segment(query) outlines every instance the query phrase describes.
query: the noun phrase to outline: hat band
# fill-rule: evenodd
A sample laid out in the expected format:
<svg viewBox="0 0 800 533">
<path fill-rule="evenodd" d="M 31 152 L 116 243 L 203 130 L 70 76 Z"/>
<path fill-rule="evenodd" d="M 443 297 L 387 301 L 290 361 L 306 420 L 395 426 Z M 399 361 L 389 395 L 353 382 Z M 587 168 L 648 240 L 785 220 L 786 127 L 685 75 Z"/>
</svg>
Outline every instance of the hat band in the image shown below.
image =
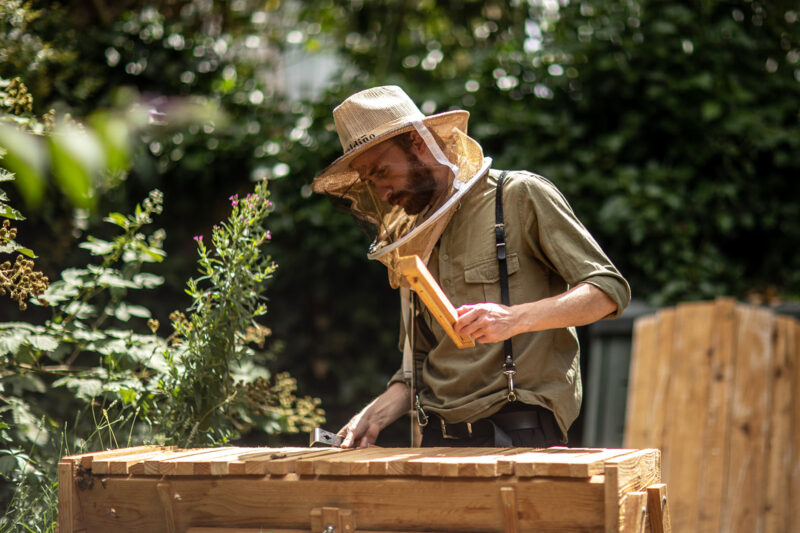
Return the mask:
<svg viewBox="0 0 800 533">
<path fill-rule="evenodd" d="M 416 116 L 404 116 L 389 122 L 383 124 L 351 140 L 347 143 L 345 153 L 349 152 L 357 147 L 371 142 L 382 135 L 388 132 L 399 128 L 424 117 L 424 115 L 420 115 Z"/>
</svg>

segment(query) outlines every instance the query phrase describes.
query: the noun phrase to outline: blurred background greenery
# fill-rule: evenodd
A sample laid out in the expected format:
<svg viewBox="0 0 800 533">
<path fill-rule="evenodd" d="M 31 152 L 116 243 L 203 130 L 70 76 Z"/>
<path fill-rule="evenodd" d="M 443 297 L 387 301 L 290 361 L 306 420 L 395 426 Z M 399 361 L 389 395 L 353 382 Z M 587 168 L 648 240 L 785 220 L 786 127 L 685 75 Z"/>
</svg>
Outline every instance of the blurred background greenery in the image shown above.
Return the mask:
<svg viewBox="0 0 800 533">
<path fill-rule="evenodd" d="M 84 251 L 75 246 L 89 230 L 102 236 L 101 219 L 109 210 L 126 212 L 154 187 L 164 192 L 164 247 L 171 259 L 153 267 L 166 281 L 145 303 L 164 324 L 170 311 L 186 305 L 185 280 L 196 273 L 194 235 L 211 234 L 211 226 L 226 215 L 232 194 L 246 195 L 258 180 L 269 179 L 272 202 L 270 253 L 278 266 L 269 286 L 266 318 L 274 369 L 297 377 L 300 391 L 320 397 L 334 431 L 380 390 L 398 365 L 398 299 L 388 286 L 383 265 L 365 260 L 367 240 L 348 217 L 309 191 L 312 178 L 341 153 L 330 110 L 352 92 L 378 84 L 400 84 L 427 114 L 459 107 L 471 111 L 470 132 L 501 169 L 527 169 L 549 177 L 566 195 L 577 213 L 630 282 L 635 298 L 653 306 L 725 295 L 768 304 L 798 300 L 800 288 L 800 8 L 792 1 L 546 0 L 487 1 L 379 0 L 164 0 L 148 2 L 133 0 L 4 0 L 0 6 L 0 76 L 6 83 L 5 113 L 70 125 L 70 116 L 89 124 L 79 134 L 65 129 L 81 168 L 102 165 L 104 172 L 88 172 L 76 183 L 60 180 L 58 157 L 44 170 L 24 147 L 10 152 L 30 156 L 15 165 L 17 188 L 7 187 L 11 203 L 28 217 L 19 226 L 26 246 L 38 253 L 37 266 L 54 280 L 62 269 L 82 263 Z M 220 110 L 219 118 L 147 131 L 124 126 L 174 115 L 174 99 Z M 93 156 L 92 143 L 111 143 L 129 166 Z M 298 442 L 305 437 L 250 435 L 245 443 Z M 31 320 L 8 301 L 1 303 L 0 320 Z M 405 429 L 398 427 L 384 437 L 387 443 L 405 442 Z M 11 79 L 24 83 L 23 96 L 8 97 Z M 30 109 L 8 109 L 12 102 L 30 101 Z M 145 110 L 131 118 L 130 109 Z"/>
</svg>

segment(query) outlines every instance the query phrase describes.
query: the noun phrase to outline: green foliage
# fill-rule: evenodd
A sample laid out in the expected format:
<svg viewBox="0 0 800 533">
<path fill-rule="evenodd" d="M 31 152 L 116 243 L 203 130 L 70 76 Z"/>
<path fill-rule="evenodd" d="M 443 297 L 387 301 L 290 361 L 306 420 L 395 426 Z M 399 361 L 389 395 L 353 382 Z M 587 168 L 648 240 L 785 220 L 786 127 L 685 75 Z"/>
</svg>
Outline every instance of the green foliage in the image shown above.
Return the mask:
<svg viewBox="0 0 800 533">
<path fill-rule="evenodd" d="M 264 292 L 265 284 L 276 268 L 270 257 L 261 253 L 261 247 L 272 238 L 264 223 L 271 209 L 266 182 L 258 183 L 253 193 L 240 200 L 237 195 L 230 196 L 232 211 L 227 221 L 214 226 L 211 237 L 212 249 L 207 248 L 202 235 L 194 237 L 198 244 L 200 277 L 189 281 L 186 291 L 192 299 L 189 316 L 179 313 L 172 316 L 175 333 L 172 339 L 169 376 L 161 387 L 176 399 L 167 404 L 162 423 L 170 432 L 166 440 L 184 446 L 202 444 L 211 429 L 222 439 L 228 438 L 224 421 L 232 420 L 252 426 L 256 422 L 266 433 L 297 428 L 297 424 L 286 417 L 292 409 L 278 411 L 263 408 L 270 404 L 292 407 L 294 389 L 282 375 L 275 389 L 264 389 L 270 385 L 263 379 L 269 375 L 262 369 L 260 374 L 252 363 L 254 353 L 248 342 L 254 342 L 262 347 L 269 330 L 253 320 L 266 313 Z M 299 404 L 301 428 L 306 431 L 321 421 L 317 400 L 305 399 Z M 270 391 L 277 397 L 270 403 Z"/>
<path fill-rule="evenodd" d="M 264 285 L 276 266 L 261 250 L 271 237 L 264 221 L 272 208 L 265 181 L 244 199 L 232 198 L 232 214 L 213 229 L 211 250 L 197 236 L 200 276 L 186 285 L 193 302 L 185 312 L 173 312 L 173 332 L 167 339 L 156 335 L 160 326 L 147 307 L 131 303 L 132 292 L 157 288 L 164 279 L 142 269 L 164 260 L 162 229 L 146 234 L 143 230 L 162 209 L 162 194 L 155 190 L 129 216 L 114 212 L 104 219 L 121 231 L 112 241 L 90 237 L 81 245 L 101 262 L 64 270 L 59 280 L 52 283 L 43 298 L 52 308 L 52 317 L 41 325 L 26 322 L 0 323 L 0 355 L 4 360 L 0 377 L 0 414 L 4 423 L 0 435 L 9 445 L 3 476 L 20 485 L 12 499 L 12 515 L 24 504 L 23 491 L 31 490 L 45 503 L 38 519 L 47 521 L 47 489 L 58 455 L 84 449 L 98 449 L 144 443 L 177 443 L 183 446 L 205 445 L 234 439 L 255 427 L 266 433 L 307 430 L 325 420 L 317 399 L 296 397 L 296 382 L 285 373 L 271 376 L 264 365 L 272 355 L 262 351 L 269 330 L 254 320 L 266 313 Z M 63 428 L 61 442 L 54 442 L 51 435 Z"/>
</svg>

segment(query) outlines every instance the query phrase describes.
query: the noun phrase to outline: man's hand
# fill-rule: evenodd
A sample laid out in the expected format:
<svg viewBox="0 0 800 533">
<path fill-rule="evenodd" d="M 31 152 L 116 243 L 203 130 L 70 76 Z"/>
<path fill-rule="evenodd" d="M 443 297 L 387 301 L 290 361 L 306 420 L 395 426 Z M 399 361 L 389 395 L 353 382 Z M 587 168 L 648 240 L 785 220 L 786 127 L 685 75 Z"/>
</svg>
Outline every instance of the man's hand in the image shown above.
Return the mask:
<svg viewBox="0 0 800 533">
<path fill-rule="evenodd" d="M 617 309 L 616 303 L 604 291 L 589 283 L 581 283 L 564 293 L 532 302 L 509 306 L 492 303 L 480 303 L 462 306 L 457 309 L 458 319 L 454 326 L 456 333 L 473 338 L 476 342 L 483 343 L 499 342 L 521 333 L 557 328 L 586 325 L 606 317 Z"/>
<path fill-rule="evenodd" d="M 481 303 L 461 306 L 456 310 L 459 318 L 453 329 L 460 335 L 470 337 L 479 343 L 490 343 L 502 341 L 514 335 L 517 322 L 510 307 L 493 303 Z"/>
<path fill-rule="evenodd" d="M 342 448 L 356 447 L 360 448 L 367 447 L 375 443 L 381 430 L 396 420 L 403 414 L 407 412 L 410 406 L 410 393 L 409 388 L 405 383 L 396 382 L 391 384 L 385 392 L 380 395 L 351 419 L 338 433 L 343 437 Z"/>
<path fill-rule="evenodd" d="M 371 446 L 375 443 L 382 428 L 376 423 L 369 421 L 368 409 L 364 409 L 353 417 L 338 433 L 343 437 L 342 448 L 349 448 L 353 447 L 362 448 Z"/>
</svg>

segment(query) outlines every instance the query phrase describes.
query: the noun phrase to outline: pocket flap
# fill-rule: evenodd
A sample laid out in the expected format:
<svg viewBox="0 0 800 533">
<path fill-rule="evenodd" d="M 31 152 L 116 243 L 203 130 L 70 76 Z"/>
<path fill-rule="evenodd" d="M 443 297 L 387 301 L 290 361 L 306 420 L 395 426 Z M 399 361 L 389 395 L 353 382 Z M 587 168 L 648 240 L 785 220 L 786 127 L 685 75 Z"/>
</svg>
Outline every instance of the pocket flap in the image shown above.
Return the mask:
<svg viewBox="0 0 800 533">
<path fill-rule="evenodd" d="M 490 258 L 481 260 L 465 268 L 465 281 L 468 283 L 495 283 L 499 282 L 499 266 L 497 257 Z M 507 268 L 509 276 L 513 274 L 519 270 L 519 259 L 517 253 L 512 253 L 507 256 Z"/>
</svg>

